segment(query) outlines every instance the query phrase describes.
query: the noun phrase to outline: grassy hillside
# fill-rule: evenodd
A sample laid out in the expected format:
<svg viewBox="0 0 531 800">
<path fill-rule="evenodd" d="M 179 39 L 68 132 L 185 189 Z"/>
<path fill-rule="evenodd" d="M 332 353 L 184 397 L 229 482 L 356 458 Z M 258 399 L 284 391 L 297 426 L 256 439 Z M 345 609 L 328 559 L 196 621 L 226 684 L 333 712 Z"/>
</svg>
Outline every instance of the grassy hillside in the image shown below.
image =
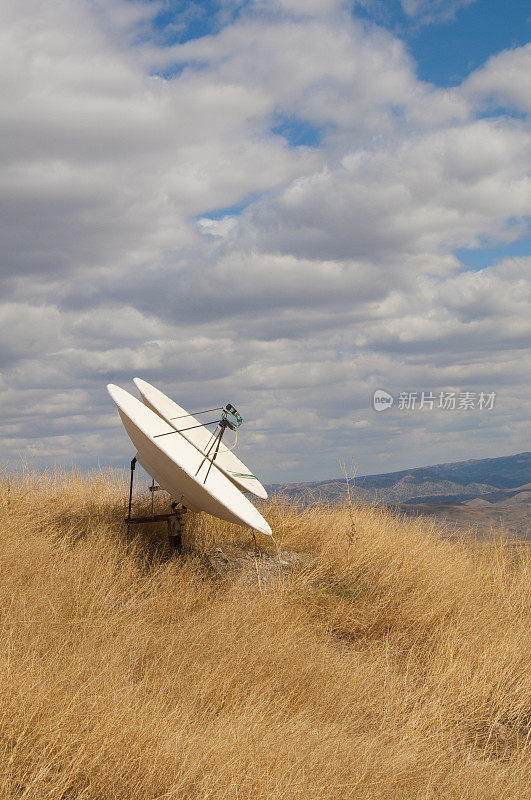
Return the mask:
<svg viewBox="0 0 531 800">
<path fill-rule="evenodd" d="M 354 506 L 295 508 L 271 501 L 263 509 L 275 532 L 279 548 L 259 537 L 267 555 L 254 562 L 250 532 L 208 517 L 192 519 L 197 556 L 170 558 L 154 528 L 127 539 L 123 524 L 127 483 L 112 476 L 25 476 L 3 481 L 0 491 L 0 627 L 0 797 L 39 800 L 281 800 L 484 798 L 519 800 L 529 795 L 530 718 L 529 551 L 500 541 L 487 544 L 448 543 L 424 520 L 400 520 L 381 509 Z M 214 569 L 210 553 L 217 547 L 227 570 Z M 230 566 L 249 563 L 255 571 Z"/>
</svg>

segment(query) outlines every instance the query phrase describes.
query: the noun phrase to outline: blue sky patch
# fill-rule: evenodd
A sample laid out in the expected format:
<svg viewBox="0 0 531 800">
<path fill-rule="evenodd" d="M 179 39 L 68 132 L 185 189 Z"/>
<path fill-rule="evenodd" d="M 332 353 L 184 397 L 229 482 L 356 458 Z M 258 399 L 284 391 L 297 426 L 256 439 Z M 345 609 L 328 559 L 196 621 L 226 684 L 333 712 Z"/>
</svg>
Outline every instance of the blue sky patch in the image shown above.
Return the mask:
<svg viewBox="0 0 531 800">
<path fill-rule="evenodd" d="M 531 35 L 531 5 L 523 0 L 476 0 L 476 2 L 457 11 L 454 21 L 425 26 L 406 35 L 405 39 L 417 63 L 417 74 L 420 79 L 431 82 L 439 86 L 454 86 L 460 84 L 467 75 L 484 64 L 490 56 L 502 50 L 521 46 L 527 43 Z"/>
<path fill-rule="evenodd" d="M 185 42 L 215 33 L 219 30 L 226 21 L 220 18 L 220 10 L 224 4 L 210 0 L 201 3 L 178 0 L 166 0 L 161 10 L 154 18 L 153 27 L 155 34 L 159 40 L 163 40 L 168 46 Z"/>
<path fill-rule="evenodd" d="M 527 43 L 531 36 L 531 6 L 527 0 L 478 0 L 456 10 L 452 18 L 428 19 L 405 15 L 399 0 L 371 1 L 364 8 L 355 3 L 354 16 L 368 19 L 387 28 L 404 41 L 416 62 L 417 74 L 420 79 L 442 87 L 459 85 L 471 72 L 484 64 L 490 56 L 506 49 L 518 47 Z"/>
<path fill-rule="evenodd" d="M 480 270 L 490 266 L 506 258 L 519 257 L 526 257 L 531 255 L 531 236 L 527 236 L 509 244 L 504 244 L 499 246 L 470 249 L 459 249 L 455 251 L 455 256 L 469 268 Z"/>
<path fill-rule="evenodd" d="M 230 215 L 231 216 L 235 216 L 241 214 L 251 203 L 257 199 L 257 195 L 255 194 L 246 197 L 239 203 L 210 210 L 195 216 L 195 220 L 203 219 L 218 220 Z"/>
<path fill-rule="evenodd" d="M 271 129 L 274 134 L 279 135 L 286 139 L 291 147 L 305 146 L 312 147 L 317 147 L 320 145 L 324 130 L 323 126 L 315 126 L 299 118 L 282 115 L 278 115 L 275 125 Z"/>
</svg>

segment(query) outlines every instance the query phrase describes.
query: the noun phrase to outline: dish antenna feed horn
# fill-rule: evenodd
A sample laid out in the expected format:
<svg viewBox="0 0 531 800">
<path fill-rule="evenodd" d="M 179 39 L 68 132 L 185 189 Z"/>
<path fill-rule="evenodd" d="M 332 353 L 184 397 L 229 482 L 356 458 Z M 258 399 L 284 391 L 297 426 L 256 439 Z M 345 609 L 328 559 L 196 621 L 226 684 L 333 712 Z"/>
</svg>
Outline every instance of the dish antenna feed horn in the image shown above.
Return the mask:
<svg viewBox="0 0 531 800">
<path fill-rule="evenodd" d="M 243 419 L 234 406 L 229 403 L 222 409 L 222 416 L 219 425 L 225 428 L 227 427 L 234 431 L 242 425 Z"/>
</svg>

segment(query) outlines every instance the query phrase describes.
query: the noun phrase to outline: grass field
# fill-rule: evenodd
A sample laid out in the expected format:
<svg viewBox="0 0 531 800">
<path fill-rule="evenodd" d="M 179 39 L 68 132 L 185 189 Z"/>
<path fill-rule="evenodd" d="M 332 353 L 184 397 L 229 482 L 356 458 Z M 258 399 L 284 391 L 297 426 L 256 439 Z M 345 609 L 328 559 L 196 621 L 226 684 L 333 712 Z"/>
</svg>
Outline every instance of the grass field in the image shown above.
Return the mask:
<svg viewBox="0 0 531 800">
<path fill-rule="evenodd" d="M 280 547 L 260 535 L 258 542 L 270 564 L 259 583 L 248 570 L 214 571 L 208 556 L 213 549 L 253 554 L 250 532 L 205 516 L 190 519 L 196 553 L 185 557 L 171 557 L 156 527 L 126 537 L 123 522 L 128 486 L 117 475 L 22 475 L 3 479 L 0 490 L 0 628 L 0 797 L 39 800 L 281 800 L 481 798 L 525 800 L 531 793 L 529 764 L 531 709 L 529 549 L 499 540 L 486 544 L 444 541 L 427 521 L 402 521 L 382 509 L 352 506 L 299 508 L 271 500 L 262 507 Z M 282 565 L 286 552 L 299 554 L 289 569 Z"/>
</svg>

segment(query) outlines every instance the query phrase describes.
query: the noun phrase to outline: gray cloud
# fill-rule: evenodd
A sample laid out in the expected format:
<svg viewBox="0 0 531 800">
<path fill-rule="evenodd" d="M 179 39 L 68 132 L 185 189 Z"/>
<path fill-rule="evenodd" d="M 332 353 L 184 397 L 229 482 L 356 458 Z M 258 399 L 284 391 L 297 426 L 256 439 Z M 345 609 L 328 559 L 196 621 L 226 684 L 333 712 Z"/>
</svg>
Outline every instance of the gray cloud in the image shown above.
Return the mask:
<svg viewBox="0 0 531 800">
<path fill-rule="evenodd" d="M 531 209 L 529 128 L 526 120 L 493 113 L 493 102 L 528 108 L 527 48 L 500 53 L 454 90 L 439 90 L 415 79 L 415 67 L 400 40 L 377 28 L 365 29 L 337 2 L 257 2 L 214 35 L 171 47 L 160 46 L 149 28 L 154 6 L 116 1 L 93 5 L 80 0 L 45 5 L 5 3 L 1 73 L 6 90 L 1 116 L 5 131 L 0 200 L 4 214 L 0 308 L 0 402 L 4 459 L 13 465 L 25 454 L 36 463 L 124 463 L 130 451 L 104 387 L 109 380 L 127 386 L 135 373 L 152 381 L 192 408 L 232 401 L 249 421 L 240 438 L 242 455 L 271 481 L 337 475 L 339 459 L 355 458 L 361 472 L 521 450 L 527 403 L 523 394 L 525 343 L 528 336 L 528 259 L 506 259 L 487 269 L 471 272 L 452 252 L 457 248 L 508 243 L 523 235 Z M 381 386 L 395 392 L 409 389 L 499 391 L 499 403 L 491 414 L 373 412 L 371 393 Z M 274 128 L 280 114 L 323 131 L 318 145 L 294 147 Z M 432 14 L 438 4 L 418 4 L 407 13 Z M 212 213 L 247 203 L 243 212 Z"/>
</svg>

